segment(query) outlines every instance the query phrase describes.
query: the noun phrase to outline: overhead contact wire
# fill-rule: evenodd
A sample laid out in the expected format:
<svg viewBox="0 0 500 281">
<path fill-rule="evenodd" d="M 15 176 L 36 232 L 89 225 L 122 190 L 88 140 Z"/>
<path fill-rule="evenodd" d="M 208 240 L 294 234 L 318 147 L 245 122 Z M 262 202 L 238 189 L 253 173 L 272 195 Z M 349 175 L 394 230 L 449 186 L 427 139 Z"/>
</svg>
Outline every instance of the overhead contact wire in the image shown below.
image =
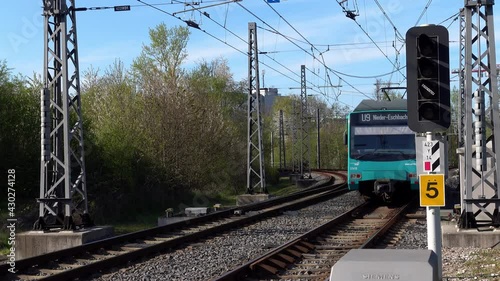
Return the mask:
<svg viewBox="0 0 500 281">
<path fill-rule="evenodd" d="M 323 64 L 326 69 L 331 70 L 328 66 L 325 65 L 320 61 L 312 54 L 308 51 L 306 50 L 302 47 L 298 45 L 285 36 L 283 37 L 288 40 L 290 42 L 309 55 L 314 59 L 318 61 L 322 64 Z M 246 11 L 259 20 L 272 29 L 274 29 L 273 27 L 269 25 L 266 21 L 263 20 L 254 13 L 253 12 L 249 10 L 240 3 L 236 3 Z M 362 94 L 365 94 L 362 92 L 351 84 L 346 81 L 336 74 L 337 73 L 331 72 L 333 73 L 340 79 L 342 80 L 348 85 L 357 91 Z M 281 33 L 275 30 L 275 32 L 281 35 Z"/>
<path fill-rule="evenodd" d="M 230 47 L 240 53 L 246 56 L 249 54 L 245 52 L 240 50 L 234 46 L 224 41 L 210 33 L 198 27 L 198 28 L 195 29 L 198 29 L 203 32 L 209 36 L 226 45 Z M 168 12 L 156 7 L 149 4 L 141 0 L 137 0 L 138 2 L 143 3 L 143 4 L 159 11 L 177 19 L 181 21 L 186 22 L 186 21 Z M 300 83 L 299 81 L 294 79 L 278 70 L 262 62 L 261 63 L 265 66 L 295 82 Z M 235 35 L 237 37 L 243 41 L 244 42 L 248 44 L 248 42 L 247 42 L 240 37 Z M 230 32 L 234 35 L 234 33 L 227 29 Z"/>
</svg>

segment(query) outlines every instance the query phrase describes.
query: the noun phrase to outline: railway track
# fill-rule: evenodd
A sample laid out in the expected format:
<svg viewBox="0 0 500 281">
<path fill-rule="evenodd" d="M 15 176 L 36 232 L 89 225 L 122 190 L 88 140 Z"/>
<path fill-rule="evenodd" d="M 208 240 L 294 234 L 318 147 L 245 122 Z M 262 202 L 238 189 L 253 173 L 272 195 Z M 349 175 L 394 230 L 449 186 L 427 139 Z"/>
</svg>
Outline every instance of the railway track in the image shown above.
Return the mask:
<svg viewBox="0 0 500 281">
<path fill-rule="evenodd" d="M 265 255 L 255 259 L 213 280 L 214 281 L 259 280 L 327 280 L 332 266 L 351 249 L 360 248 L 370 248 L 408 211 L 410 203 L 398 208 L 377 207 L 368 203 L 364 203 L 320 226 L 273 250 Z"/>
<path fill-rule="evenodd" d="M 411 210 L 403 217 L 392 227 L 389 229 L 382 239 L 378 241 L 374 248 L 383 249 L 393 249 L 397 248 L 398 244 L 402 242 L 406 236 L 405 233 L 411 225 L 420 224 L 426 224 L 426 217 L 425 208 L 411 208 Z M 427 246 L 423 244 L 424 248 Z"/>
<path fill-rule="evenodd" d="M 347 192 L 344 184 L 346 175 L 336 173 L 336 178 L 340 183 L 334 184 L 332 180 L 326 181 L 320 186 L 308 189 L 286 197 L 277 198 L 258 203 L 222 211 L 185 221 L 119 236 L 72 248 L 22 260 L 16 262 L 16 274 L 7 274 L 5 279 L 12 280 L 70 280 L 83 277 L 88 274 L 106 270 L 146 256 L 177 249 L 204 239 L 210 236 L 219 235 L 228 230 L 248 225 L 267 218 L 278 215 L 284 211 L 300 208 L 338 196 Z M 0 276 L 7 272 L 7 265 L 0 265 Z"/>
</svg>

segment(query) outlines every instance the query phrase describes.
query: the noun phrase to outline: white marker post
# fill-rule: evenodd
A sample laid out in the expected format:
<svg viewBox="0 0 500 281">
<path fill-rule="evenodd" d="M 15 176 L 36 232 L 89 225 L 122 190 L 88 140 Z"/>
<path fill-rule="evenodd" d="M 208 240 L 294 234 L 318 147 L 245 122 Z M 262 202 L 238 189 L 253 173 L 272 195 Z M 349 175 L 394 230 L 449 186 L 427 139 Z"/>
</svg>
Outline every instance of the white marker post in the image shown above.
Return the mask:
<svg viewBox="0 0 500 281">
<path fill-rule="evenodd" d="M 442 235 L 440 219 L 440 207 L 431 207 L 427 206 L 426 209 L 427 235 L 428 249 L 434 251 L 437 256 L 438 264 L 438 280 L 442 280 Z M 433 137 L 432 132 L 426 132 L 426 142 L 433 142 Z M 429 175 L 433 172 L 428 172 Z"/>
</svg>

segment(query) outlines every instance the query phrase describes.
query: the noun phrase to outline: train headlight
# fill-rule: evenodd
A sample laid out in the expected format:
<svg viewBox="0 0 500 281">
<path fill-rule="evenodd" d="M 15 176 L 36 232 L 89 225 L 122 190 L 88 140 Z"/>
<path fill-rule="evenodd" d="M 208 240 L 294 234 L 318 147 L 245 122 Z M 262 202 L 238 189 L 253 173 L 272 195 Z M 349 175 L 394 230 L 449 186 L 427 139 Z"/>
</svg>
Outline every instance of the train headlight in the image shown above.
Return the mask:
<svg viewBox="0 0 500 281">
<path fill-rule="evenodd" d="M 359 179 L 357 180 L 361 179 L 361 174 L 357 173 L 352 173 L 351 175 L 351 179 Z"/>
<path fill-rule="evenodd" d="M 409 173 L 408 176 L 409 180 L 413 183 L 417 184 L 418 182 L 418 174 L 414 173 Z"/>
<path fill-rule="evenodd" d="M 350 178 L 350 182 L 352 185 L 357 184 L 357 183 L 361 178 L 361 174 L 359 173 L 351 173 Z"/>
</svg>

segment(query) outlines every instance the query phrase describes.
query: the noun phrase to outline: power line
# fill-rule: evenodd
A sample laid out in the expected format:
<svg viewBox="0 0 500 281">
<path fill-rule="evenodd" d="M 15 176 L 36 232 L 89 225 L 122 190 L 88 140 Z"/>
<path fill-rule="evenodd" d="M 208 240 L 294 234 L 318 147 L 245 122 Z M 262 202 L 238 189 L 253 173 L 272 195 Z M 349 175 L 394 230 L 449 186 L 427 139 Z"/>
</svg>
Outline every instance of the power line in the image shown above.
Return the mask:
<svg viewBox="0 0 500 281">
<path fill-rule="evenodd" d="M 315 45 L 314 45 L 308 40 L 292 25 L 275 9 L 266 1 L 264 0 L 265 3 L 283 20 L 301 37 L 311 46 L 311 51 L 313 51 L 313 48 L 318 51 L 322 59 L 323 60 L 319 63 L 322 63 L 325 68 L 328 82 L 333 86 L 332 82 L 327 70 L 328 70 L 328 66 L 327 68 L 323 55 L 323 52 L 320 52 Z M 313 53 L 313 58 L 315 58 L 314 55 Z"/>
<path fill-rule="evenodd" d="M 437 25 L 440 25 L 445 22 L 452 18 L 453 18 L 453 19 L 447 27 L 447 29 L 449 29 L 453 23 L 457 21 L 459 18 L 460 12 L 457 12 L 457 13 L 444 20 Z M 450 42 L 452 42 L 451 40 Z"/>
<path fill-rule="evenodd" d="M 348 17 L 352 19 L 365 34 L 370 40 L 384 56 L 393 66 L 395 70 L 399 71 L 401 75 L 405 78 L 407 77 L 399 70 L 402 69 L 398 67 L 385 53 L 379 46 L 375 41 L 361 25 L 356 19 L 356 17 L 350 17 L 348 14 Z M 342 9 L 345 14 L 347 15 L 348 12 L 339 0 L 336 0 L 336 1 Z"/>
<path fill-rule="evenodd" d="M 389 75 L 394 73 L 400 70 L 405 68 L 406 66 L 399 68 L 387 73 L 365 76 L 361 76 L 349 74 L 335 70 L 331 69 L 329 70 L 340 75 L 355 78 L 377 78 Z M 365 45 L 369 44 L 371 45 L 374 43 L 368 42 L 364 43 L 352 43 L 330 44 L 326 44 L 322 45 L 320 44 L 316 44 L 314 45 L 321 46 L 338 46 L 361 45 Z M 279 35 L 283 37 L 289 38 L 299 42 L 304 43 L 304 42 L 294 38 L 266 28 L 262 27 L 257 27 L 259 28 L 266 31 Z M 292 50 L 288 51 L 277 51 L 269 52 L 269 53 L 292 52 Z M 353 49 L 357 49 L 378 48 L 375 46 L 371 47 L 363 48 L 350 48 Z M 381 41 L 377 43 L 383 43 L 394 42 L 392 41 Z M 327 49 L 328 52 L 331 49 Z M 320 54 L 324 53 L 325 52 L 321 52 Z M 300 50 L 303 51 L 303 49 Z"/>
<path fill-rule="evenodd" d="M 218 22 L 209 17 L 206 13 L 202 13 L 198 11 L 220 27 L 224 29 L 240 40 L 246 44 L 248 44 L 248 42 L 240 36 L 235 33 L 227 28 L 224 24 L 224 26 Z M 259 54 L 263 54 L 287 70 L 296 75 L 300 78 L 300 75 L 299 75 L 294 71 L 290 69 L 284 65 L 268 55 L 267 52 L 259 52 Z M 231 47 L 241 53 L 245 55 L 249 55 L 248 54 L 235 48 L 234 46 L 230 45 L 224 41 L 210 34 L 204 30 L 201 30 L 204 32 L 215 39 Z M 300 81 L 296 80 L 285 74 L 268 65 L 261 61 L 260 63 L 261 63 L 265 66 L 266 66 L 280 74 L 290 79 L 291 80 L 300 84 Z M 319 87 L 311 83 L 308 83 L 315 87 Z M 230 1 L 233 2 L 238 2 L 242 0 L 236 0 L 234 1 Z M 176 1 L 178 0 L 174 0 L 172 1 Z"/>
<path fill-rule="evenodd" d="M 281 19 L 287 24 L 304 40 L 311 46 L 311 51 L 314 51 L 312 50 L 313 48 L 315 49 L 319 52 L 316 47 L 303 36 L 296 28 L 292 25 L 277 11 L 266 1 L 264 0 L 264 1 L 280 18 Z M 263 22 L 268 26 L 272 27 L 260 18 L 258 16 L 257 18 Z M 278 34 L 284 37 L 283 35 L 273 28 L 276 32 L 276 34 Z M 314 54 L 312 54 L 312 57 L 315 58 Z M 255 17 L 256 17 L 256 15 L 252 13 Z M 245 8 L 247 11 L 249 10 Z M 287 38 L 287 40 L 291 41 Z M 241 3 L 240 6 L 242 6 Z"/>
<path fill-rule="evenodd" d="M 405 66 L 400 68 L 399 68 L 387 73 L 377 75 L 367 76 L 360 76 L 347 74 L 339 71 L 333 70 L 332 71 L 341 75 L 353 78 L 367 79 L 372 78 L 378 78 L 392 74 L 405 68 L 407 67 Z"/>
<path fill-rule="evenodd" d="M 437 24 L 440 25 L 449 20 L 453 18 L 455 19 L 453 21 L 457 20 L 460 14 L 460 12 L 458 12 L 449 17 Z"/>
<path fill-rule="evenodd" d="M 406 77 L 400 70 L 402 69 L 396 65 L 385 53 L 374 40 L 360 24 L 354 19 L 354 21 L 367 36 L 377 48 L 384 56 L 393 66 L 396 71 L 399 71 L 402 76 L 406 79 Z"/>
<path fill-rule="evenodd" d="M 199 7 L 195 7 L 196 5 L 200 5 L 200 2 L 196 2 L 192 4 L 191 3 L 183 2 L 179 0 L 171 0 L 179 3 L 184 3 L 184 6 L 189 6 L 193 8 L 191 9 L 173 13 L 174 15 L 177 14 L 187 12 L 196 11 L 200 12 L 201 9 L 203 9 L 216 6 L 227 4 L 235 2 L 241 1 L 243 0 L 231 0 L 215 4 L 208 5 Z M 209 18 L 208 13 L 204 12 L 203 12 L 202 14 L 207 15 Z"/>
<path fill-rule="evenodd" d="M 269 27 L 273 29 L 274 33 L 279 35 L 283 37 L 303 51 L 310 55 L 313 59 L 317 60 L 324 65 L 325 69 L 327 68 L 326 64 L 324 64 L 324 62 L 319 61 L 315 56 L 307 51 L 303 48 L 292 41 L 274 28 L 262 19 L 255 14 L 239 3 L 238 4 L 238 5 Z M 301 33 L 297 30 L 283 17 L 273 8 L 270 6 L 272 10 L 279 15 L 282 20 L 283 20 L 293 29 L 310 45 L 311 45 L 311 52 L 314 47 L 317 50 Z M 268 5 L 270 4 L 266 2 Z"/>
<path fill-rule="evenodd" d="M 190 4 L 186 2 L 179 1 L 175 1 L 178 3 L 171 2 L 176 0 L 171 0 L 173 1 L 161 3 L 145 4 L 126 5 L 110 6 L 91 7 L 83 8 L 77 8 L 74 10 L 80 11 L 95 10 L 99 10 L 116 9 L 116 7 L 127 7 L 131 8 L 138 7 L 159 6 L 175 5 L 179 5 L 180 4 L 185 6 L 188 5 L 193 5 L 195 4 Z M 213 0 L 209 1 L 203 1 L 200 3 L 210 3 L 221 2 L 224 0 Z M 243 1 L 241 0 L 235 0 L 238 1 Z M 199 7 L 202 8 L 204 7 Z"/>
<path fill-rule="evenodd" d="M 240 50 L 234 46 L 221 39 L 201 28 L 197 23 L 190 20 L 185 20 L 175 15 L 143 1 L 136 0 L 146 6 L 148 6 L 159 11 L 184 22 L 189 26 L 198 29 L 216 40 L 230 47 L 240 53 L 246 56 L 249 54 Z M 323 62 L 319 61 L 315 55 L 310 53 L 306 50 L 289 40 L 293 44 L 311 56 L 316 60 L 320 62 L 326 69 L 331 71 L 342 81 L 358 92 L 363 95 L 368 96 L 359 90 L 351 84 L 335 73 Z M 201 13 L 221 27 L 245 43 L 248 44 L 245 40 L 227 28 L 203 13 Z M 300 82 L 289 76 L 269 65 L 263 62 L 260 62 L 265 66 L 279 74 L 297 83 Z M 291 70 L 287 67 L 280 63 L 274 59 L 266 55 L 268 57 L 289 71 L 297 75 L 296 72 Z M 268 24 L 246 8 L 242 6 L 242 7 L 249 12 L 268 26 Z M 328 98 L 329 98 L 326 94 L 321 91 L 314 90 L 314 92 L 318 93 Z M 314 87 L 319 89 L 319 86 L 312 83 L 308 82 L 308 84 Z M 283 36 L 282 34 L 276 31 L 276 33 Z M 332 85 L 331 81 L 329 85 Z M 238 3 L 240 6 L 242 4 Z"/>
<path fill-rule="evenodd" d="M 423 10 L 414 26 L 417 26 L 422 18 L 423 16 L 426 12 L 428 8 L 432 2 L 432 0 L 428 0 L 427 4 L 426 5 Z"/>
<path fill-rule="evenodd" d="M 184 20 L 179 17 L 172 14 L 168 12 L 144 2 L 141 0 L 136 0 L 139 2 L 143 3 L 143 4 L 168 15 L 184 22 L 188 24 L 188 26 L 198 29 L 216 40 L 230 47 L 240 53 L 248 57 L 248 53 L 244 52 L 240 50 L 234 46 L 228 43 L 208 32 L 207 31 L 200 28 L 199 25 L 189 20 Z M 291 80 L 299 83 L 298 81 L 272 67 L 262 62 L 260 62 L 264 65 L 269 68 L 285 77 L 286 77 Z M 222 27 L 233 34 L 238 38 L 244 42 L 248 44 L 244 39 L 239 36 L 238 36 L 231 31 L 224 27 Z"/>
<path fill-rule="evenodd" d="M 383 14 L 390 23 L 395 31 L 396 37 L 398 39 L 402 42 L 406 41 L 405 40 L 405 39 L 398 30 L 397 28 L 392 21 L 385 11 L 381 5 L 378 0 L 375 0 L 375 2 Z"/>
<path fill-rule="evenodd" d="M 201 13 L 205 16 L 209 18 L 209 19 L 220 27 L 227 31 L 234 36 L 246 44 L 248 44 L 248 42 L 240 36 L 235 33 L 227 28 L 225 25 L 223 25 L 216 21 L 211 18 L 204 13 Z M 295 71 L 290 70 L 290 69 L 269 56 L 268 56 L 266 52 L 259 52 L 259 54 L 263 54 L 265 55 L 277 63 L 284 68 L 300 77 Z M 300 81 L 294 79 L 278 71 L 274 68 L 271 67 L 263 62 L 259 62 L 280 74 L 286 77 L 295 82 L 300 83 Z M 225 44 L 227 44 L 226 42 L 210 34 L 210 36 L 214 37 L 217 40 Z M 243 52 L 243 51 L 238 50 L 239 52 L 245 54 L 243 55 L 247 55 L 249 54 Z M 234 1 L 234 2 L 238 2 L 241 0 L 236 0 L 238 1 Z"/>
<path fill-rule="evenodd" d="M 314 43 L 314 44 L 306 42 L 296 38 L 281 33 L 274 30 L 269 29 L 259 26 L 258 27 L 258 28 L 268 32 L 276 34 L 288 39 L 290 39 L 300 43 L 307 44 L 311 44 L 315 46 L 330 47 L 350 46 L 357 45 L 369 45 L 374 44 L 371 42 L 361 42 L 341 43 L 334 43 L 326 44 Z M 375 43 L 391 43 L 394 41 L 379 41 Z"/>
<path fill-rule="evenodd" d="M 300 75 L 297 74 L 297 72 L 292 70 L 267 54 L 270 52 L 265 52 L 259 51 L 259 54 L 262 54 L 269 58 L 282 67 L 294 74 L 298 77 L 300 78 Z M 212 19 L 205 14 L 203 12 L 203 15 L 207 16 L 211 21 L 215 23 L 222 28 L 229 32 L 236 37 L 246 44 L 249 44 L 244 39 L 230 30 L 225 26 L 222 25 L 216 21 Z M 294 79 L 280 72 L 261 61 L 262 64 L 266 66 L 280 74 L 283 75 L 293 81 L 300 84 L 300 81 Z M 319 88 L 319 86 L 314 84 L 315 83 L 307 82 L 309 84 L 313 86 L 314 87 Z M 219 38 L 215 38 L 218 40 L 222 42 Z M 326 95 L 320 91 L 319 93 Z M 236 2 L 240 2 L 238 1 L 233 1 Z"/>
<path fill-rule="evenodd" d="M 265 21 L 259 17 L 254 13 L 249 10 L 240 3 L 236 3 L 242 8 L 253 16 L 260 20 L 263 23 L 274 30 L 276 34 L 283 36 L 283 37 L 296 46 L 317 60 L 317 58 L 312 54 L 311 54 L 306 50 L 289 39 L 284 36 Z M 294 73 L 296 73 L 295 71 Z M 325 66 L 326 68 L 326 65 Z"/>
<path fill-rule="evenodd" d="M 326 70 L 331 70 L 325 63 L 320 61 L 314 54 L 312 54 L 308 51 L 291 40 L 275 29 L 265 21 L 259 17 L 254 13 L 245 7 L 240 3 L 238 2 L 237 4 L 246 11 L 253 16 L 272 29 L 278 34 L 282 36 L 294 45 L 305 52 L 305 53 L 309 55 L 315 60 L 316 60 L 324 66 Z M 348 85 L 359 92 L 359 93 L 364 94 L 349 83 L 343 79 L 338 75 L 332 71 L 338 78 L 342 80 Z"/>
</svg>

